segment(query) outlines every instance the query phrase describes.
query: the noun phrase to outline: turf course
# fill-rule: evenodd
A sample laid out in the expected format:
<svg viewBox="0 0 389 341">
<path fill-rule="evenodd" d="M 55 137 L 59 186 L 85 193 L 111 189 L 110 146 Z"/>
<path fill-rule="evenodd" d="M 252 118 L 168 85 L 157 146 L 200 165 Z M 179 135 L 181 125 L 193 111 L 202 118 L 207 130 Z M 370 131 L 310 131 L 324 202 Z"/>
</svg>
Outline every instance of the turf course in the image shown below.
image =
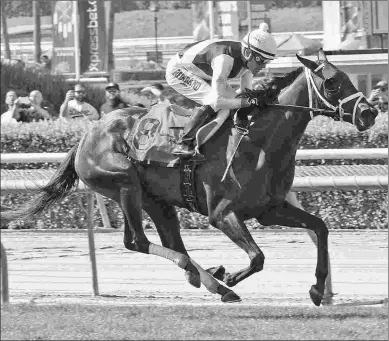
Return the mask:
<svg viewBox="0 0 389 341">
<path fill-rule="evenodd" d="M 316 340 L 387 340 L 388 330 L 388 314 L 387 307 L 342 307 L 330 306 L 318 308 L 300 307 L 261 306 L 251 307 L 235 305 L 203 306 L 157 306 L 153 305 L 137 306 L 94 306 L 70 304 L 62 305 L 48 305 L 25 304 L 21 305 L 11 305 L 2 309 L 1 320 L 1 340 L 144 340 L 157 340 L 161 339 L 178 340 L 190 339 L 195 340 L 211 339 L 216 340 L 247 340 L 251 339 L 262 340 L 301 340 L 305 339 Z"/>
</svg>

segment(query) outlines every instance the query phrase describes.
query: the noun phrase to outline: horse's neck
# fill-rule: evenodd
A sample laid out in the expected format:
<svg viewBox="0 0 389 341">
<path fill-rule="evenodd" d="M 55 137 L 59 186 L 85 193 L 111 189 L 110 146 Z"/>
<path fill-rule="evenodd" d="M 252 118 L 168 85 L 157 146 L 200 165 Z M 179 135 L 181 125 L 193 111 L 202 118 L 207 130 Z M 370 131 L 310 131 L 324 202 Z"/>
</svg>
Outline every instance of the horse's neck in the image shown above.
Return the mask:
<svg viewBox="0 0 389 341">
<path fill-rule="evenodd" d="M 292 84 L 281 93 L 278 99 L 280 104 L 290 105 L 303 106 L 307 107 L 311 105 L 309 98 L 308 85 L 308 81 L 304 72 L 302 72 Z M 304 132 L 308 124 L 311 119 L 309 111 L 302 111 L 297 109 L 290 111 L 285 110 L 285 124 L 292 126 L 297 131 Z"/>
<path fill-rule="evenodd" d="M 278 98 L 280 104 L 290 105 L 309 106 L 308 85 L 308 81 L 304 72 L 302 72 L 296 79 L 293 83 L 282 92 Z"/>
<path fill-rule="evenodd" d="M 258 117 L 252 130 L 250 136 L 252 142 L 261 149 L 274 149 L 281 148 L 283 153 L 288 153 L 296 149 L 299 142 L 311 118 L 310 117 L 309 111 L 303 111 L 296 109 L 293 110 L 274 107 L 270 107 L 264 111 L 258 113 Z M 309 106 L 308 93 L 308 87 L 306 78 L 303 71 L 292 84 L 281 93 L 278 99 L 280 104 L 287 105 Z"/>
</svg>

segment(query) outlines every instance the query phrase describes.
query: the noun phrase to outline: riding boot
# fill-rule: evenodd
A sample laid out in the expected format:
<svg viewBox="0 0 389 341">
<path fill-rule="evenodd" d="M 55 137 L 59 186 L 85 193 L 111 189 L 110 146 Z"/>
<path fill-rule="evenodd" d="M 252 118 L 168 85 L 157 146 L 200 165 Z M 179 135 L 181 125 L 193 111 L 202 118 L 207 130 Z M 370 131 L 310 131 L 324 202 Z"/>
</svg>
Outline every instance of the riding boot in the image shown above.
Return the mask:
<svg viewBox="0 0 389 341">
<path fill-rule="evenodd" d="M 215 111 L 208 105 L 199 108 L 192 116 L 190 121 L 186 127 L 180 141 L 177 143 L 177 147 L 171 152 L 175 155 L 186 157 L 191 157 L 195 156 L 196 159 L 204 159 L 203 155 L 195 151 L 196 134 L 199 128 L 207 121 L 212 118 L 216 115 Z"/>
</svg>

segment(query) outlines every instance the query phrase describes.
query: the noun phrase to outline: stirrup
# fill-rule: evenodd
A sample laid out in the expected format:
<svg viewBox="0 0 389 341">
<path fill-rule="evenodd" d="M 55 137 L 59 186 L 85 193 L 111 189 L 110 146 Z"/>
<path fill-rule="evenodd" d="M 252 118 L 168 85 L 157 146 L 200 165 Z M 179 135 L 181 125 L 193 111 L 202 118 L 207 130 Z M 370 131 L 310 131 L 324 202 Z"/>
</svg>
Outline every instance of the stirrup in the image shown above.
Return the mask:
<svg viewBox="0 0 389 341">
<path fill-rule="evenodd" d="M 203 161 L 205 160 L 205 156 L 204 155 L 193 150 L 189 151 L 175 151 L 171 153 L 181 158 L 189 158 L 196 161 Z"/>
<path fill-rule="evenodd" d="M 200 153 L 197 149 L 192 149 L 188 146 L 183 144 L 180 144 L 176 149 L 172 151 L 172 154 L 178 156 L 182 158 L 189 158 L 196 161 L 201 161 L 205 160 L 205 159 L 204 155 Z"/>
</svg>

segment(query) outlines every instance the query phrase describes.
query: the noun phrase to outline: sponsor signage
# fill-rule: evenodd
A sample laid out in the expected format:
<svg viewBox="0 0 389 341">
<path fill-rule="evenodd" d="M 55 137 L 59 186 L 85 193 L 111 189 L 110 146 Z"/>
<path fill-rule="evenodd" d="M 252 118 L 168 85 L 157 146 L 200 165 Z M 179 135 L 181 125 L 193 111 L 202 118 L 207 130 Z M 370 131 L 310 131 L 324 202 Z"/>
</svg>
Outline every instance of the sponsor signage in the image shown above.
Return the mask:
<svg viewBox="0 0 389 341">
<path fill-rule="evenodd" d="M 76 23 L 76 16 L 74 2 L 72 1 L 55 1 L 53 4 L 53 14 L 52 18 L 53 36 L 53 44 L 52 67 L 54 73 L 57 73 L 67 75 L 75 74 L 76 53 L 75 52 L 75 38 L 74 31 Z"/>
<path fill-rule="evenodd" d="M 388 9 L 388 1 L 362 1 L 362 25 L 366 35 L 383 34 L 388 34 L 388 21 L 387 17 Z"/>
<path fill-rule="evenodd" d="M 372 7 L 373 17 L 372 28 L 373 34 L 388 34 L 388 2 L 386 1 L 372 1 Z"/>
<path fill-rule="evenodd" d="M 94 1 L 79 1 L 78 5 L 80 20 L 80 52 L 81 58 L 80 63 L 81 73 L 90 76 L 94 74 L 99 75 L 108 71 L 108 48 L 106 35 L 105 14 L 104 1 L 98 0 Z"/>
</svg>

